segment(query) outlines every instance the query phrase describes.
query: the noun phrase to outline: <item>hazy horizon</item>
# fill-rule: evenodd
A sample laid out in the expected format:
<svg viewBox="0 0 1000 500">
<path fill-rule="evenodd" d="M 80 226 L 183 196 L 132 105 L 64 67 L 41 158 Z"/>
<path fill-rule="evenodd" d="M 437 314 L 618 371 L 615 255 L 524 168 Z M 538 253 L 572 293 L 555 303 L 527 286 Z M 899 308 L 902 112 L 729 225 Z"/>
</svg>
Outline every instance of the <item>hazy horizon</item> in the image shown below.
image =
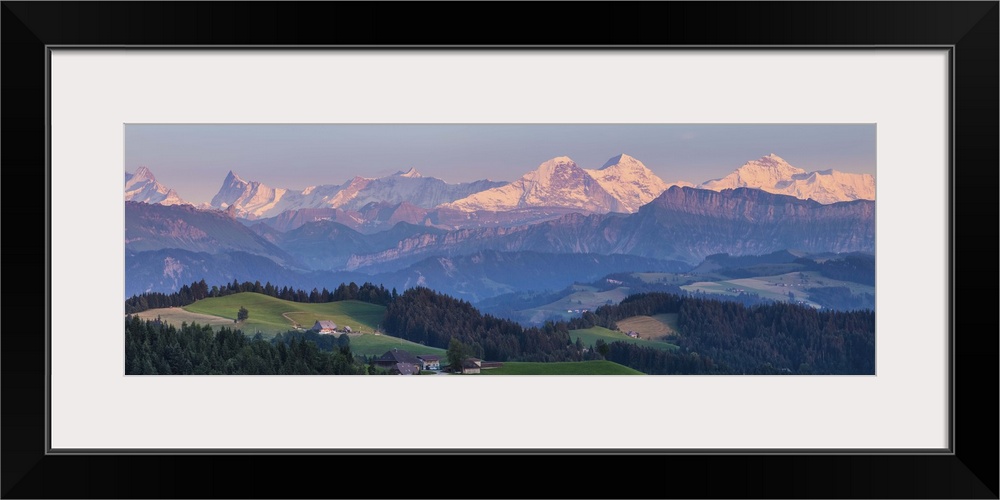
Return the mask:
<svg viewBox="0 0 1000 500">
<path fill-rule="evenodd" d="M 875 124 L 734 125 L 500 124 L 438 125 L 434 124 L 352 125 L 158 125 L 128 124 L 124 126 L 125 171 L 133 173 L 142 165 L 150 169 L 160 183 L 175 190 L 184 201 L 197 204 L 212 200 L 230 169 L 246 181 L 259 181 L 269 186 L 300 190 L 313 185 L 339 185 L 356 176 L 381 177 L 415 167 L 422 175 L 456 183 L 485 179 L 511 182 L 553 157 L 568 156 L 584 169 L 598 169 L 610 158 L 622 153 L 635 157 L 666 182 L 686 181 L 696 184 L 727 175 L 748 161 L 773 153 L 805 171 L 833 169 L 844 172 L 876 174 L 876 128 Z"/>
</svg>

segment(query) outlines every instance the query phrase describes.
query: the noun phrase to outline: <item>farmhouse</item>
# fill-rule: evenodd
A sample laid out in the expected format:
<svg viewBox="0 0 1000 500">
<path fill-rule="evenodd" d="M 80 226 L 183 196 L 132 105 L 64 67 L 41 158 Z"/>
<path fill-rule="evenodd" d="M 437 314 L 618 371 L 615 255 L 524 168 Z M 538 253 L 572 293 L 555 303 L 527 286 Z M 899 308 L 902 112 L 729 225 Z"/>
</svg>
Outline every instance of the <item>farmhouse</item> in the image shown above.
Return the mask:
<svg viewBox="0 0 1000 500">
<path fill-rule="evenodd" d="M 393 348 L 375 360 L 374 364 L 379 367 L 387 369 L 392 373 L 404 375 L 410 375 L 419 373 L 423 366 L 423 362 L 409 352 Z"/>
<path fill-rule="evenodd" d="M 418 355 L 417 359 L 421 361 L 422 365 L 422 369 L 427 370 L 440 370 L 440 357 L 436 355 Z"/>
<path fill-rule="evenodd" d="M 321 334 L 332 334 L 336 332 L 337 326 L 334 322 L 330 321 L 323 320 L 319 320 L 314 323 L 312 330 Z"/>
</svg>

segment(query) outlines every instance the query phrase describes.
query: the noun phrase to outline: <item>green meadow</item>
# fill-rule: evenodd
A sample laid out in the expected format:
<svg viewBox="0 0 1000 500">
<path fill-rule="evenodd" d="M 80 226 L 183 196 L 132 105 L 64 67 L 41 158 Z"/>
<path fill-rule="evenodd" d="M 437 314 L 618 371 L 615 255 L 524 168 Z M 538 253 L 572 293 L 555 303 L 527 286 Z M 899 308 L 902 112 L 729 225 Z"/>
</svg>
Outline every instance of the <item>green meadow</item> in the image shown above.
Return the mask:
<svg viewBox="0 0 1000 500">
<path fill-rule="evenodd" d="M 415 355 L 430 354 L 435 354 L 440 356 L 442 365 L 447 363 L 446 354 L 446 350 L 434 347 L 427 346 L 383 334 L 376 335 L 367 333 L 362 335 L 350 335 L 350 346 L 353 353 L 369 356 L 380 356 L 390 349 L 397 348 L 408 352 Z"/>
<path fill-rule="evenodd" d="M 619 341 L 630 343 L 642 346 L 666 350 L 678 349 L 676 345 L 666 342 L 657 340 L 637 339 L 629 337 L 622 332 L 614 331 L 597 326 L 586 329 L 570 330 L 570 335 L 574 342 L 579 338 L 585 346 L 591 346 L 595 344 L 598 339 L 603 340 L 608 343 Z"/>
<path fill-rule="evenodd" d="M 249 335 L 259 332 L 270 336 L 293 329 L 297 326 L 308 330 L 318 320 L 330 320 L 336 323 L 338 327 L 349 326 L 356 332 L 364 331 L 373 332 L 384 316 L 385 307 L 357 301 L 345 301 L 322 303 L 301 303 L 288 301 L 257 293 L 244 292 L 222 297 L 211 297 L 200 300 L 182 308 L 189 312 L 235 320 L 240 307 L 245 307 L 249 313 L 248 319 L 239 324 L 233 324 Z"/>
</svg>

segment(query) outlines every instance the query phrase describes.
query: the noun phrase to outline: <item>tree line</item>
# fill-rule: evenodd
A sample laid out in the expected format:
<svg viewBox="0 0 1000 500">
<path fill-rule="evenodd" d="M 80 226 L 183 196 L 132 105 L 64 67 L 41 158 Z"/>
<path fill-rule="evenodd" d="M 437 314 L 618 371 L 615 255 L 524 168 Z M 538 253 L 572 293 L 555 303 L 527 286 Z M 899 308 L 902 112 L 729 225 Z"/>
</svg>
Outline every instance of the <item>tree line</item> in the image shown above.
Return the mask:
<svg viewBox="0 0 1000 500">
<path fill-rule="evenodd" d="M 448 349 L 450 341 L 454 338 L 469 347 L 474 356 L 493 361 L 540 361 L 545 362 L 575 360 L 579 354 L 570 339 L 566 323 L 555 324 L 547 323 L 543 328 L 526 328 L 513 321 L 483 314 L 468 302 L 448 296 L 424 287 L 415 287 L 407 290 L 388 305 L 382 325 L 386 333 L 426 345 Z"/>
<path fill-rule="evenodd" d="M 840 311 L 824 310 L 780 302 L 751 306 L 733 302 L 660 292 L 631 295 L 615 305 L 606 305 L 568 321 L 547 322 L 540 327 L 524 327 L 513 321 L 482 313 L 468 302 L 422 287 L 407 289 L 402 295 L 367 283 L 358 288 L 354 283 L 342 286 L 325 296 L 377 300 L 387 306 L 381 326 L 386 333 L 425 345 L 448 349 L 454 339 L 462 344 L 463 353 L 492 361 L 573 361 L 604 358 L 652 374 L 761 374 L 774 373 L 873 374 L 875 358 L 875 313 L 871 310 Z M 259 338 L 249 339 L 238 330 L 223 328 L 214 336 L 209 326 L 182 325 L 180 329 L 154 321 L 143 323 L 135 317 L 126 320 L 127 373 L 224 373 L 228 374 L 333 373 L 364 371 L 365 359 L 351 355 L 348 338 L 319 335 L 312 332 L 287 332 L 268 342 Z M 617 330 L 617 321 L 634 316 L 650 316 L 667 313 L 677 314 L 678 334 L 668 340 L 680 348 L 670 351 L 622 342 L 599 343 L 591 347 L 571 340 L 569 331 L 597 326 Z M 256 285 L 235 283 L 224 292 L 255 291 Z M 193 296 L 207 290 L 198 283 L 198 292 L 186 291 Z"/>
<path fill-rule="evenodd" d="M 324 287 L 321 291 L 314 287 L 310 292 L 285 286 L 278 288 L 269 282 L 262 284 L 258 281 L 240 283 L 236 280 L 225 285 L 208 287 L 204 279 L 189 285 L 184 285 L 176 292 L 169 294 L 149 292 L 132 296 L 125 301 L 125 314 L 132 314 L 155 308 L 182 307 L 208 297 L 220 297 L 237 293 L 248 292 L 258 293 L 285 300 L 303 303 L 322 303 L 349 300 L 355 300 L 384 306 L 389 304 L 398 294 L 395 288 L 390 291 L 379 285 L 366 282 L 360 286 L 353 282 L 346 284 L 342 283 L 331 292 Z"/>
<path fill-rule="evenodd" d="M 828 278 L 875 286 L 875 256 L 870 254 L 856 253 L 847 255 L 842 259 L 831 259 L 820 262 L 807 258 L 795 259 L 795 263 L 802 264 L 809 270 L 816 270 L 822 275 Z"/>
<path fill-rule="evenodd" d="M 679 334 L 668 339 L 681 348 L 677 353 L 619 342 L 609 343 L 608 359 L 647 373 L 672 373 L 667 366 L 680 366 L 691 371 L 677 373 L 778 373 L 873 374 L 875 359 L 875 312 L 871 310 L 838 311 L 814 309 L 810 307 L 778 302 L 747 307 L 739 303 L 662 293 L 630 295 L 618 305 L 602 306 L 568 322 L 570 330 L 597 326 L 617 330 L 616 321 L 634 316 L 676 313 Z M 690 356 L 697 354 L 697 363 L 680 361 L 677 356 Z"/>
<path fill-rule="evenodd" d="M 258 335 L 251 339 L 240 331 L 224 327 L 215 332 L 209 325 L 186 324 L 176 327 L 157 320 L 143 320 L 136 316 L 127 316 L 125 320 L 125 374 L 132 375 L 280 375 L 286 374 L 307 375 L 353 375 L 375 373 L 352 355 L 346 335 L 342 336 L 344 340 L 329 338 L 338 345 L 330 350 L 321 350 L 315 339 L 296 335 L 275 337 L 271 342 Z"/>
</svg>

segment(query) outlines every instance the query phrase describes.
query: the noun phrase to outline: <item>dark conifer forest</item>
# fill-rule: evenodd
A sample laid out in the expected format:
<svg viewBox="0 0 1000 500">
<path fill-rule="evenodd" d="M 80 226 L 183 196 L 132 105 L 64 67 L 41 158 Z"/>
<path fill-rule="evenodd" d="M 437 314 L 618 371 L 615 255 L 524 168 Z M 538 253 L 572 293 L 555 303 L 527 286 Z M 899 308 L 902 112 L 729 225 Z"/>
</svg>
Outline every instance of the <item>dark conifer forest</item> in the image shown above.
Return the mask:
<svg viewBox="0 0 1000 500">
<path fill-rule="evenodd" d="M 249 338 L 239 331 L 224 327 L 213 333 L 211 326 L 183 325 L 179 328 L 154 320 L 144 320 L 131 315 L 125 321 L 125 373 L 131 375 L 278 375 L 287 374 L 310 375 L 354 375 L 367 373 L 367 368 L 352 356 L 348 342 L 322 350 L 315 340 L 304 338 L 290 338 L 286 343 L 282 337 L 268 342 L 259 336 Z"/>
<path fill-rule="evenodd" d="M 284 300 L 303 303 L 323 303 L 347 300 L 356 300 L 386 306 L 397 294 L 394 288 L 391 292 L 380 286 L 376 286 L 367 282 L 359 286 L 355 283 L 341 284 L 331 292 L 325 288 L 321 290 L 314 289 L 310 292 L 285 286 L 280 288 L 274 286 L 269 282 L 262 285 L 259 281 L 252 283 L 248 281 L 241 283 L 234 281 L 225 285 L 208 287 L 205 281 L 201 281 L 182 286 L 177 292 L 169 294 L 153 292 L 134 295 L 125 301 L 125 313 L 132 314 L 151 309 L 171 307 L 182 307 L 208 297 L 217 297 L 246 292 L 259 293 Z"/>
<path fill-rule="evenodd" d="M 516 322 L 481 313 L 468 302 L 419 286 L 399 294 L 374 285 L 341 284 L 331 292 L 326 289 L 308 292 L 246 282 L 210 287 L 200 281 L 171 294 L 143 294 L 126 300 L 126 312 L 131 313 L 157 307 L 182 306 L 203 298 L 242 292 L 254 292 L 299 302 L 358 300 L 386 306 L 382 327 L 386 334 L 447 350 L 452 339 L 462 342 L 474 356 L 491 361 L 526 361 L 543 362 L 605 359 L 651 374 L 875 374 L 875 312 L 869 309 L 845 311 L 819 310 L 789 303 L 745 304 L 667 293 L 641 293 L 624 298 L 619 304 L 603 306 L 570 321 L 548 322 L 539 327 L 524 327 Z M 259 337 L 250 338 L 238 330 L 223 328 L 214 333 L 209 326 L 187 325 L 177 327 L 126 315 L 126 374 L 365 374 L 367 360 L 351 354 L 349 338 L 290 331 L 269 341 Z M 650 316 L 669 313 L 677 314 L 678 334 L 665 339 L 679 348 L 670 351 L 616 340 L 588 345 L 572 341 L 570 331 L 598 326 L 616 330 L 618 321 L 635 316 Z"/>
</svg>

